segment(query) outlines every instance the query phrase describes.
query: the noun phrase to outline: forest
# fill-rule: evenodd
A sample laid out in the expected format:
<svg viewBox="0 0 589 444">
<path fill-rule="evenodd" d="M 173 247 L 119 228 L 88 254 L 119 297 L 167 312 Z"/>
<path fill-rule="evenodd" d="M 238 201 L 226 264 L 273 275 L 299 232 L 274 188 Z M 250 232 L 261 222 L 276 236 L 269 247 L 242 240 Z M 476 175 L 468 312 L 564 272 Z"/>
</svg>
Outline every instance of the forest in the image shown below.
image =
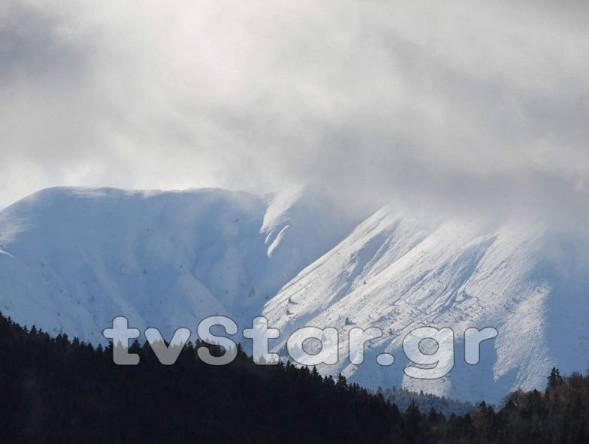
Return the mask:
<svg viewBox="0 0 589 444">
<path fill-rule="evenodd" d="M 130 350 L 140 355 L 142 364 L 135 366 L 116 366 L 112 360 L 112 347 L 93 346 L 62 334 L 54 337 L 33 327 L 27 329 L 0 315 L 0 443 L 352 443 L 574 443 L 589 442 L 589 377 L 579 374 L 562 377 L 556 368 L 548 375 L 546 391 L 514 392 L 507 396 L 503 404 L 495 407 L 482 402 L 467 413 L 446 415 L 433 408 L 422 412 L 417 405 L 437 405 L 433 402 L 411 402 L 400 409 L 392 400 L 409 397 L 402 391 L 387 389 L 374 393 L 348 381 L 343 377 L 323 377 L 314 369 L 296 367 L 288 362 L 273 366 L 257 366 L 250 357 L 240 349 L 234 363 L 220 367 L 210 366 L 195 358 L 196 348 L 205 345 L 215 354 L 224 352 L 217 345 L 190 344 L 184 347 L 176 364 L 171 366 L 161 365 L 148 345 L 135 342 Z"/>
</svg>

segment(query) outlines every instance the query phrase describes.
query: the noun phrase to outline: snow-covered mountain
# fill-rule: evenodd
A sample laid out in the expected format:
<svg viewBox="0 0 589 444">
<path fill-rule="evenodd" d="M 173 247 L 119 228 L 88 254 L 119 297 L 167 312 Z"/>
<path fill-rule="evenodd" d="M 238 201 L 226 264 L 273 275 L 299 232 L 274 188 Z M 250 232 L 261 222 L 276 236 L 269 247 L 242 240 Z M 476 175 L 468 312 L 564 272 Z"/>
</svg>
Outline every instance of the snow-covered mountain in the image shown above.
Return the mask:
<svg viewBox="0 0 589 444">
<path fill-rule="evenodd" d="M 64 332 L 96 343 L 103 340 L 101 333 L 117 315 L 126 316 L 135 328 L 157 327 L 167 334 L 179 327 L 195 327 L 201 318 L 224 313 L 247 327 L 255 315 L 264 314 L 283 335 L 273 343 L 275 350 L 282 350 L 288 333 L 304 325 L 339 328 L 342 340 L 341 353 L 345 350 L 348 329 L 355 327 L 379 327 L 386 333 L 368 347 L 365 363 L 357 366 L 341 355 L 338 365 L 320 368 L 324 372 L 343 373 L 352 380 L 371 387 L 396 385 L 471 400 L 499 401 L 509 389 L 543 387 L 551 366 L 559 366 L 564 372 L 589 368 L 589 301 L 585 300 L 589 283 L 578 241 L 566 243 L 548 227 L 538 223 L 506 222 L 499 224 L 455 218 L 434 218 L 404 213 L 388 207 L 367 215 L 346 211 L 326 197 L 304 188 L 263 196 L 213 189 L 178 192 L 131 192 L 113 189 L 53 188 L 34 194 L 0 212 L 0 310 L 20 323 L 38 326 L 51 333 Z M 452 327 L 456 335 L 455 367 L 447 377 L 436 381 L 413 380 L 402 373 L 407 363 L 401 345 L 403 337 L 417 326 Z M 495 327 L 499 333 L 497 339 L 483 343 L 480 364 L 472 366 L 463 362 L 463 332 L 469 327 Z M 385 352 L 395 355 L 395 364 L 385 367 L 376 364 L 376 355 Z"/>
<path fill-rule="evenodd" d="M 0 309 L 20 322 L 37 325 L 52 333 L 64 332 L 89 340 L 102 340 L 101 331 L 118 315 L 125 315 L 140 329 L 153 325 L 167 332 L 181 326 L 194 327 L 201 318 L 222 313 L 238 320 L 251 319 L 278 290 L 308 264 L 336 245 L 357 223 L 351 215 L 346 221 L 319 196 L 302 199 L 305 189 L 296 189 L 277 195 L 260 196 L 214 189 L 179 192 L 130 192 L 113 189 L 55 188 L 41 191 L 0 212 Z"/>
</svg>

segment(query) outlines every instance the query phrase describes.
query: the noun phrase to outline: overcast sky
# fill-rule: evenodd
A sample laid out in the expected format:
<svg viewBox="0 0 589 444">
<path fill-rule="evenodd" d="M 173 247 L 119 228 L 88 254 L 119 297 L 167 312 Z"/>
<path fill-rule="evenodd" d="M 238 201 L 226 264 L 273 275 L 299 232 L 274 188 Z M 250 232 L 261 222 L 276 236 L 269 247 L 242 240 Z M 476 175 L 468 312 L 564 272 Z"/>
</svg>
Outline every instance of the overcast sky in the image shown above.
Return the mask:
<svg viewBox="0 0 589 444">
<path fill-rule="evenodd" d="M 453 208 L 499 211 L 523 208 L 570 217 L 585 216 L 589 207 L 589 7 L 588 1 L 511 1 L 273 0 L 146 0 L 54 1 L 4 0 L 0 2 L 0 208 L 45 186 L 70 185 L 173 189 L 210 185 L 263 192 L 301 183 L 318 182 L 350 199 L 395 200 Z"/>
</svg>

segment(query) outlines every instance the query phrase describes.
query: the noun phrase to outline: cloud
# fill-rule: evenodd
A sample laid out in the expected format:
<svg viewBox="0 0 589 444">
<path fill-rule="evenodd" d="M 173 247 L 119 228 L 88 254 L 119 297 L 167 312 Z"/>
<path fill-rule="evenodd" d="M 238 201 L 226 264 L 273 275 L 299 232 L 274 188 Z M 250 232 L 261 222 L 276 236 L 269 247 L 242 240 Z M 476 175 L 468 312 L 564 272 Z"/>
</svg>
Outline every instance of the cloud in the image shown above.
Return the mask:
<svg viewBox="0 0 589 444">
<path fill-rule="evenodd" d="M 95 2 L 55 1 L 8 1 L 0 8 L 0 139 L 0 202 L 5 204 L 46 185 L 82 185 L 150 188 L 181 188 L 191 186 L 220 186 L 261 191 L 303 182 L 318 183 L 349 199 L 379 202 L 391 200 L 444 210 L 500 213 L 524 210 L 545 217 L 587 220 L 589 176 L 589 77 L 589 31 L 586 1 L 567 1 L 563 3 L 498 0 L 476 4 L 465 0 L 432 3 L 423 1 L 277 0 L 272 2 L 230 0 Z"/>
</svg>

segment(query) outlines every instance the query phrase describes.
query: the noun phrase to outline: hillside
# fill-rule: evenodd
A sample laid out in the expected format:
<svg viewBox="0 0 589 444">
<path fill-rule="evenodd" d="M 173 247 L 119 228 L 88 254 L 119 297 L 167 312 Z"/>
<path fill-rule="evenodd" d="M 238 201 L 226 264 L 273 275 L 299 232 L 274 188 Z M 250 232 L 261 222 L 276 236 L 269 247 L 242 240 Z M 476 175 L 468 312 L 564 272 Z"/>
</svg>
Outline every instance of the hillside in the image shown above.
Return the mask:
<svg viewBox="0 0 589 444">
<path fill-rule="evenodd" d="M 211 367 L 199 361 L 196 350 L 205 345 L 198 342 L 184 347 L 176 366 L 163 366 L 157 360 L 150 347 L 135 343 L 130 350 L 140 356 L 140 365 L 120 368 L 112 363 L 112 347 L 94 347 L 63 335 L 53 338 L 35 328 L 29 332 L 0 314 L 0 393 L 0 441 L 14 443 L 159 443 L 163 442 L 268 443 L 405 443 L 434 444 L 470 443 L 559 444 L 585 442 L 589 437 L 589 379 L 578 374 L 563 379 L 555 368 L 551 372 L 545 392 L 512 392 L 499 410 L 481 402 L 471 414 L 444 416 L 434 410 L 422 412 L 412 403 L 403 411 L 385 401 L 381 395 L 374 395 L 341 377 L 321 377 L 316 371 L 290 365 L 258 366 L 241 351 L 233 363 L 224 367 Z M 218 347 L 207 346 L 213 354 L 223 353 Z"/>
</svg>

